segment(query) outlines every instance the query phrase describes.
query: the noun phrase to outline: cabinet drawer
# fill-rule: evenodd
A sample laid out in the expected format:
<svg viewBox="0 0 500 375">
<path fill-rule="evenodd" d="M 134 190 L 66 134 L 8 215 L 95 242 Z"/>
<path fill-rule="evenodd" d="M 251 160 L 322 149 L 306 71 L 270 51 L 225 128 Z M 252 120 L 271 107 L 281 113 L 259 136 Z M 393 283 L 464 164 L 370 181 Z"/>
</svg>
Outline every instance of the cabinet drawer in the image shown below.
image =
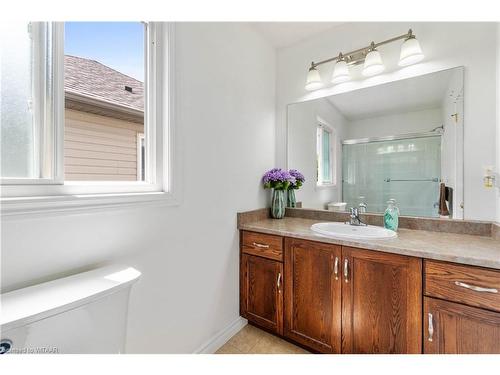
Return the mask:
<svg viewBox="0 0 500 375">
<path fill-rule="evenodd" d="M 453 264 L 449 263 L 433 261 L 425 261 L 425 295 L 434 297 L 492 310 L 500 311 L 500 271 L 471 266 Z"/>
<path fill-rule="evenodd" d="M 274 235 L 263 234 L 254 232 L 242 231 L 242 252 L 247 254 L 259 256 L 275 260 L 282 261 L 283 257 L 283 237 Z"/>
</svg>

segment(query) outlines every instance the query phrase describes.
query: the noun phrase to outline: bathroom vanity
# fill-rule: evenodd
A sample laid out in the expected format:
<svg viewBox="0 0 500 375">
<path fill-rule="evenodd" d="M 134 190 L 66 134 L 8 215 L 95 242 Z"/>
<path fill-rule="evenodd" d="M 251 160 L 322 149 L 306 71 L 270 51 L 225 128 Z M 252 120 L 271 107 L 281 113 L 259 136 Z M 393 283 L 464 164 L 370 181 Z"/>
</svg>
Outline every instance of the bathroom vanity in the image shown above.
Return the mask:
<svg viewBox="0 0 500 375">
<path fill-rule="evenodd" d="M 462 220 L 468 207 L 464 202 L 464 165 L 463 66 L 290 104 L 287 109 L 286 168 L 300 170 L 305 179 L 296 194 L 301 209 L 287 209 L 284 220 L 272 220 L 257 211 L 240 215 L 241 251 L 241 315 L 255 324 L 317 352 L 328 353 L 500 353 L 500 226 L 492 223 Z M 399 236 L 390 239 L 394 232 L 383 230 L 382 212 L 395 200 L 401 214 Z M 363 221 L 375 227 L 346 226 L 347 214 L 324 210 L 340 209 L 364 212 Z"/>
<path fill-rule="evenodd" d="M 344 240 L 318 235 L 310 229 L 311 225 L 324 220 L 299 217 L 286 217 L 280 221 L 261 217 L 239 219 L 240 242 L 240 313 L 251 323 L 317 352 L 324 353 L 500 353 L 500 241 L 490 236 L 452 233 L 439 231 L 400 229 L 397 238 L 385 240 Z M 462 222 L 462 227 L 477 232 L 487 231 L 490 224 Z M 450 231 L 462 230 L 450 227 Z"/>
</svg>

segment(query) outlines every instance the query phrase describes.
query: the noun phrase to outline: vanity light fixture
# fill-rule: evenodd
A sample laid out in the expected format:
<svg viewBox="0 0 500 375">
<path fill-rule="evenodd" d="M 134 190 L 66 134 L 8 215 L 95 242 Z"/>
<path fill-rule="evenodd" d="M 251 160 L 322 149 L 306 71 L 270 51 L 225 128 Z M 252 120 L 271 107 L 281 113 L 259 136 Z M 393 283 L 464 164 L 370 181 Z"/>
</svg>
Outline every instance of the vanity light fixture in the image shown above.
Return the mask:
<svg viewBox="0 0 500 375">
<path fill-rule="evenodd" d="M 307 78 L 305 89 L 310 91 L 319 89 L 319 88 L 323 87 L 323 83 L 321 80 L 320 74 L 314 65 L 314 63 L 311 63 L 311 66 L 308 73 Z"/>
<path fill-rule="evenodd" d="M 364 61 L 364 65 L 363 67 L 362 74 L 367 77 L 373 76 L 378 74 L 385 70 L 380 53 L 375 47 L 374 41 L 372 42 L 369 49 Z"/>
<path fill-rule="evenodd" d="M 334 70 L 331 81 L 334 85 L 351 79 L 349 71 L 349 66 L 363 64 L 362 74 L 365 76 L 372 76 L 381 73 L 385 69 L 380 52 L 378 51 L 378 47 L 400 40 L 404 40 L 401 48 L 399 66 L 407 66 L 421 61 L 424 57 L 421 47 L 411 29 L 406 33 L 377 43 L 373 42 L 368 46 L 346 53 L 340 53 L 335 57 L 324 60 L 316 63 L 312 61 L 307 77 L 305 89 L 310 91 L 318 89 L 324 86 L 317 68 L 320 65 L 332 62 L 335 62 Z"/>
<path fill-rule="evenodd" d="M 338 84 L 344 82 L 345 82 L 351 79 L 348 68 L 346 60 L 342 54 L 343 53 L 340 53 L 337 59 L 337 61 L 334 67 L 334 70 L 331 81 L 334 84 Z"/>
<path fill-rule="evenodd" d="M 400 58 L 398 65 L 401 66 L 406 66 L 411 65 L 420 61 L 424 58 L 422 50 L 418 41 L 412 33 L 412 30 L 410 29 L 407 37 L 401 47 Z"/>
</svg>

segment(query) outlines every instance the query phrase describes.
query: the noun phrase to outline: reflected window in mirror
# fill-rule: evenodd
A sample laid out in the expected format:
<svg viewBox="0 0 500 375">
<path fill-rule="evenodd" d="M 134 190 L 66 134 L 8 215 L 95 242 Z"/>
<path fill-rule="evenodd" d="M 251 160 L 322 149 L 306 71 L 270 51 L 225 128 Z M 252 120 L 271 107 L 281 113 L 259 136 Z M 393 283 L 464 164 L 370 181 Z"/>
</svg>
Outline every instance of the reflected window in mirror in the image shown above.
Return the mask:
<svg viewBox="0 0 500 375">
<path fill-rule="evenodd" d="M 317 153 L 317 186 L 328 186 L 335 185 L 336 181 L 335 165 L 336 165 L 334 146 L 336 142 L 336 135 L 334 129 L 330 126 L 322 122 L 318 122 L 317 129 L 317 145 L 316 149 Z"/>
</svg>

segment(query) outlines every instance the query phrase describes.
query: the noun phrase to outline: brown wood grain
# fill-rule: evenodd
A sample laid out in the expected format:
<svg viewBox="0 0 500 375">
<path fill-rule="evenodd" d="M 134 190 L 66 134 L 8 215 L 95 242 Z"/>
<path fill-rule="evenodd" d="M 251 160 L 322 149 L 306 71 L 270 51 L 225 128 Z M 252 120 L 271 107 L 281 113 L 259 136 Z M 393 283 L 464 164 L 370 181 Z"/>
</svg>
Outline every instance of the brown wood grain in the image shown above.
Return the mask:
<svg viewBox="0 0 500 375">
<path fill-rule="evenodd" d="M 462 265 L 444 262 L 426 260 L 424 263 L 425 285 L 424 293 L 428 296 L 435 297 L 451 301 L 463 303 L 471 306 L 480 307 L 496 311 L 500 311 L 500 271 L 478 267 Z M 486 292 L 479 292 L 456 285 L 455 281 L 486 288 L 496 288 L 498 293 Z"/>
<path fill-rule="evenodd" d="M 424 352 L 427 354 L 500 354 L 500 313 L 485 310 L 456 303 L 428 297 L 424 297 Z M 432 314 L 433 328 L 432 341 L 429 340 L 429 323 L 428 314 Z"/>
<path fill-rule="evenodd" d="M 399 255 L 347 247 L 342 248 L 343 261 L 348 260 L 348 279 L 342 278 L 342 353 L 421 353 L 421 342 L 422 326 L 421 322 L 422 308 L 422 266 L 421 259 Z"/>
<path fill-rule="evenodd" d="M 334 270 L 334 264 L 336 256 L 340 262 L 341 252 L 340 246 L 296 239 L 285 238 L 285 304 L 284 335 L 297 342 L 323 353 L 340 353 L 341 345 L 341 295 L 340 278 L 335 279 Z"/>
<path fill-rule="evenodd" d="M 278 287 L 278 279 L 279 275 L 283 276 L 283 265 L 279 262 L 260 257 L 246 254 L 242 254 L 241 258 L 240 305 L 241 315 L 250 321 L 266 329 L 278 334 L 282 334 L 283 326 L 283 297 L 282 278 L 280 281 L 282 286 Z"/>
<path fill-rule="evenodd" d="M 247 231 L 242 231 L 242 251 L 244 253 L 280 261 L 283 261 L 283 237 Z"/>
</svg>

